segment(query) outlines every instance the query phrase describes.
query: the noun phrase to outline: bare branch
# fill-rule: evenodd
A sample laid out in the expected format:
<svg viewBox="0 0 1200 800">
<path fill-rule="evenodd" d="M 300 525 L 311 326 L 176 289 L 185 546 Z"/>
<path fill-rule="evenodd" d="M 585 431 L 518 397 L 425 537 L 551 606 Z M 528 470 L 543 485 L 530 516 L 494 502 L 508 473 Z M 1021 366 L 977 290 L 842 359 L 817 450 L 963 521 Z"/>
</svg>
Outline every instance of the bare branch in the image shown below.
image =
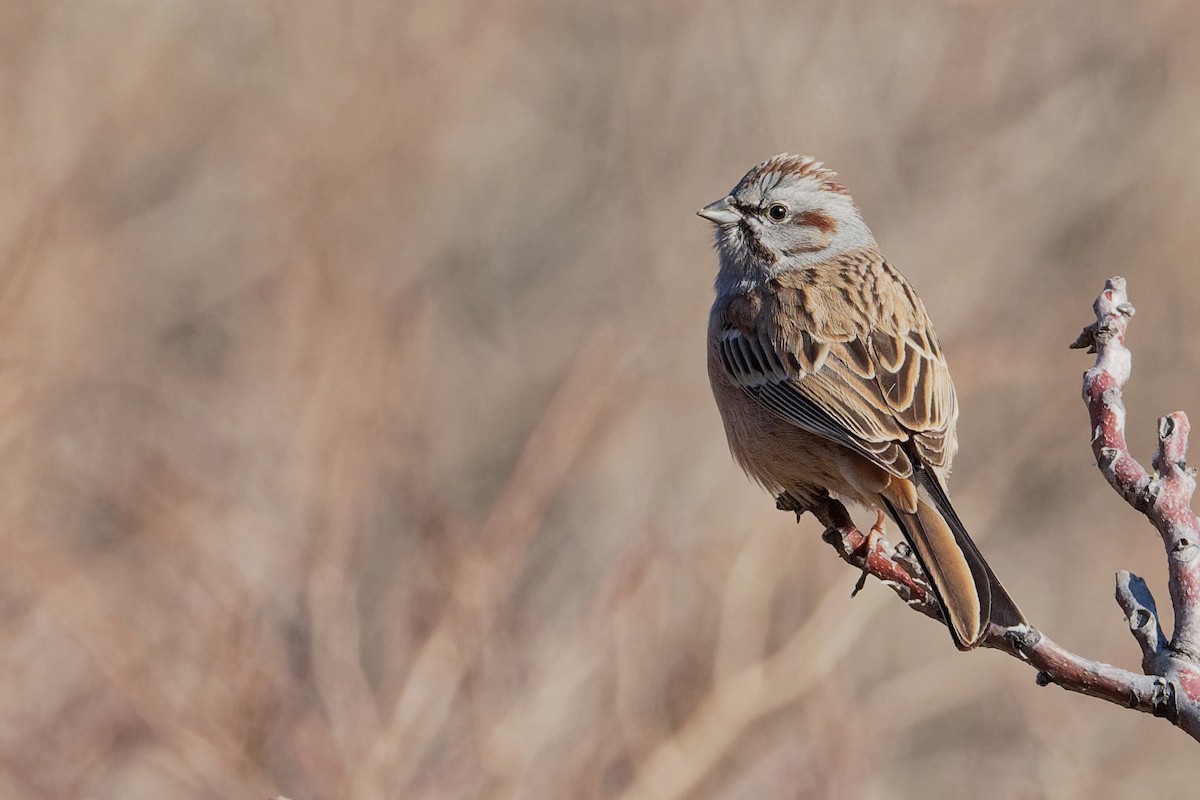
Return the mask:
<svg viewBox="0 0 1200 800">
<path fill-rule="evenodd" d="M 1159 623 L 1155 601 L 1143 579 L 1123 570 L 1117 573 L 1116 599 L 1125 614 L 1132 632 L 1141 647 L 1143 654 L 1143 670 L 1148 674 L 1152 673 L 1155 658 L 1165 647 L 1166 637 Z"/>
<path fill-rule="evenodd" d="M 1097 321 L 1085 328 L 1073 346 L 1096 354 L 1096 364 L 1084 374 L 1083 393 L 1091 421 L 1093 454 L 1104 477 L 1131 506 L 1146 516 L 1161 535 L 1168 558 L 1170 595 L 1175 619 L 1175 632 L 1169 641 L 1162 628 L 1153 596 L 1142 579 L 1123 570 L 1116 575 L 1116 598 L 1142 651 L 1142 675 L 1075 655 L 1032 627 L 1007 629 L 991 626 L 981 645 L 1006 652 L 1038 669 L 1037 681 L 1166 718 L 1200 741 L 1200 522 L 1189 504 L 1196 488 L 1196 470 L 1185 463 L 1190 425 L 1182 411 L 1158 420 L 1158 448 L 1149 471 L 1130 454 L 1125 437 L 1126 416 L 1121 390 L 1130 375 L 1132 358 L 1124 343 L 1127 326 L 1135 311 L 1126 295 L 1124 278 L 1110 278 L 1094 306 Z M 828 497 L 812 510 L 826 528 L 824 537 L 845 561 L 888 584 L 910 607 L 941 621 L 941 613 L 915 560 L 899 547 L 893 549 L 882 535 L 859 532 L 841 503 Z M 780 507 L 793 511 L 786 497 L 780 499 Z"/>
<path fill-rule="evenodd" d="M 983 641 L 981 646 L 1003 651 L 1028 663 L 1038 670 L 1039 685 L 1055 684 L 1070 690 L 1165 717 L 1169 704 L 1168 687 L 1161 686 L 1155 678 L 1137 674 L 1106 664 L 1085 659 L 1068 651 L 1035 629 L 1006 629 L 992 626 Z M 918 563 L 889 546 L 885 538 L 865 535 L 851 522 L 848 512 L 840 502 L 828 498 L 813 512 L 826 528 L 823 538 L 833 546 L 843 560 L 889 585 L 909 606 L 941 622 L 940 609 L 927 588 Z"/>
<path fill-rule="evenodd" d="M 826 496 L 821 503 L 810 510 L 826 528 L 823 539 L 834 547 L 843 560 L 880 580 L 893 589 L 906 604 L 938 621 L 943 621 L 940 607 L 929 589 L 918 562 L 908 553 L 906 544 L 893 548 L 882 534 L 874 536 L 865 535 L 856 528 L 846 509 L 841 503 Z M 801 512 L 797 511 L 798 520 Z"/>
</svg>

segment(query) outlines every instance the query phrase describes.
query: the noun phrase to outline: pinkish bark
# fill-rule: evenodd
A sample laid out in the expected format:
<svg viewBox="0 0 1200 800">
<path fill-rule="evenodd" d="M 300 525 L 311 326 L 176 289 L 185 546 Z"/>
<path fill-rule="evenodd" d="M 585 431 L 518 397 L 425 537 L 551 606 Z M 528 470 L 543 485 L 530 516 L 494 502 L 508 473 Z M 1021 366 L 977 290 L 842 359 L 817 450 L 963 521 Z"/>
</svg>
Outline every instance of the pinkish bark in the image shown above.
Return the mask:
<svg viewBox="0 0 1200 800">
<path fill-rule="evenodd" d="M 1066 650 L 1034 628 L 990 628 L 981 645 L 1009 653 L 1036 668 L 1039 685 L 1056 684 L 1066 689 L 1166 718 L 1200 741 L 1200 521 L 1191 509 L 1196 470 L 1185 463 L 1190 425 L 1182 411 L 1159 420 L 1157 451 L 1149 473 L 1129 452 L 1125 437 L 1125 410 L 1121 390 L 1130 375 L 1131 355 L 1124 343 L 1126 328 L 1135 311 L 1128 301 L 1123 277 L 1110 278 L 1094 305 L 1096 322 L 1086 327 L 1072 347 L 1085 348 L 1097 355 L 1095 366 L 1084 374 L 1083 394 L 1091 424 L 1093 452 L 1099 469 L 1116 491 L 1158 529 L 1166 549 L 1169 571 L 1168 587 L 1177 624 L 1169 642 L 1161 627 L 1154 599 L 1143 579 L 1124 571 L 1117 573 L 1116 598 L 1142 651 L 1142 674 L 1083 658 Z M 826 528 L 824 537 L 845 561 L 887 583 L 909 606 L 938 620 L 942 617 L 916 562 L 880 536 L 868 536 L 857 530 L 841 502 L 828 498 L 812 511 Z"/>
</svg>

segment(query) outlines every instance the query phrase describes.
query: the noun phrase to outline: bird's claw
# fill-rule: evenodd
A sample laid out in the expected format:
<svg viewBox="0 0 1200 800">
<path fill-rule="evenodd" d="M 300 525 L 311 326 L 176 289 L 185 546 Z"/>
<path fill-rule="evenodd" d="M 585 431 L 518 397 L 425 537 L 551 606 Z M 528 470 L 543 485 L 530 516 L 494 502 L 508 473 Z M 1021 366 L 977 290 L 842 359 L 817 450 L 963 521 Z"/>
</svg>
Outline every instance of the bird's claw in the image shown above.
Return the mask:
<svg viewBox="0 0 1200 800">
<path fill-rule="evenodd" d="M 886 517 L 881 510 L 877 510 L 877 519 L 868 532 L 863 547 L 863 563 L 862 572 L 852 592 L 851 597 L 855 597 L 865 586 L 869 572 L 869 557 L 885 534 Z"/>
</svg>

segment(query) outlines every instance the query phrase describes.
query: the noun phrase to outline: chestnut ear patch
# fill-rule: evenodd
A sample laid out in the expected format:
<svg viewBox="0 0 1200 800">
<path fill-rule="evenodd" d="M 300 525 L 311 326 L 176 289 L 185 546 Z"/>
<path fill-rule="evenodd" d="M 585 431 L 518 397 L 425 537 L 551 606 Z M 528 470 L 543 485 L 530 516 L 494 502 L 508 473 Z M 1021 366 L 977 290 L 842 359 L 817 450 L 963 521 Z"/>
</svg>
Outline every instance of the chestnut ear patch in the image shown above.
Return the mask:
<svg viewBox="0 0 1200 800">
<path fill-rule="evenodd" d="M 831 236 L 837 229 L 837 223 L 833 218 L 822 212 L 814 210 L 808 210 L 796 216 L 796 224 L 814 227 L 823 233 Z"/>
</svg>

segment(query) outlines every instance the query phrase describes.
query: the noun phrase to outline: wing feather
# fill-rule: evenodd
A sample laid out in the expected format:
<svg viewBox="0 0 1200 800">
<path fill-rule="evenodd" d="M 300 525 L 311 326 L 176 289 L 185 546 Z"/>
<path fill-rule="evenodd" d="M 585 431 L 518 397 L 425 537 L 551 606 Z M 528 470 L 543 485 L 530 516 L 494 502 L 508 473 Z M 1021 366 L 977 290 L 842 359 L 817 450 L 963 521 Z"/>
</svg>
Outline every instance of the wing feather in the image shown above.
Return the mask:
<svg viewBox="0 0 1200 800">
<path fill-rule="evenodd" d="M 751 330 L 731 325 L 719 340 L 721 362 L 730 379 L 772 412 L 798 426 L 850 448 L 898 476 L 909 477 L 914 467 L 906 449 L 913 446 L 919 458 L 934 468 L 947 468 L 954 455 L 957 403 L 946 363 L 924 308 L 900 275 L 879 259 L 873 267 L 871 290 L 887 297 L 855 301 L 851 291 L 835 282 L 826 293 L 815 292 L 810 282 L 803 291 L 779 291 L 768 297 Z M 837 273 L 854 290 L 864 284 L 861 274 Z M 812 313 L 812 303 L 822 304 L 818 313 Z M 879 309 L 892 310 L 885 316 Z"/>
</svg>

